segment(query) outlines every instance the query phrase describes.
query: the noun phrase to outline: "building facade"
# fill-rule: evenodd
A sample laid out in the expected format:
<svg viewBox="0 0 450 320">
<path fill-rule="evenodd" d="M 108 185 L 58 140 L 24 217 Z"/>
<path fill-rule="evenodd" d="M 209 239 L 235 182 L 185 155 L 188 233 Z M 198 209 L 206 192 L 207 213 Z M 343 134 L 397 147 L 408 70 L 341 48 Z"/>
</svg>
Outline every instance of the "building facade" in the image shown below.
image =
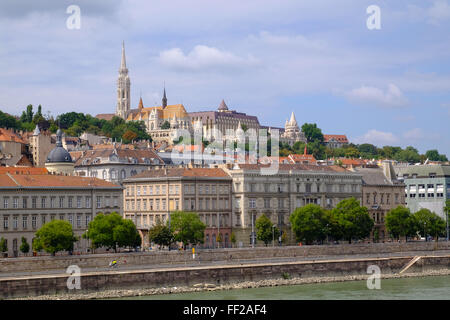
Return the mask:
<svg viewBox="0 0 450 320">
<path fill-rule="evenodd" d="M 217 137 L 219 131 L 223 141 L 228 140 L 236 140 L 238 130 L 242 130 L 242 127 L 249 129 L 254 129 L 257 134 L 261 126 L 260 125 L 257 117 L 249 115 L 234 110 L 230 110 L 223 99 L 216 111 L 193 112 L 189 113 L 190 120 L 194 129 L 200 129 L 204 139 L 210 141 L 214 141 Z"/>
<path fill-rule="evenodd" d="M 403 181 L 405 185 L 405 199 L 407 206 L 413 214 L 423 208 L 428 209 L 445 219 L 444 207 L 447 199 L 450 199 L 450 165 L 411 165 L 404 167 L 397 167 L 396 172 L 398 179 Z"/>
<path fill-rule="evenodd" d="M 343 146 L 348 144 L 349 142 L 346 136 L 347 135 L 336 135 L 324 134 L 324 142 L 327 147 L 331 149 L 340 148 L 344 147 Z"/>
<path fill-rule="evenodd" d="M 405 185 L 397 179 L 391 162 L 385 161 L 382 168 L 360 168 L 353 170 L 362 175 L 362 205 L 368 208 L 369 214 L 373 219 L 375 224 L 373 232 L 371 234 L 371 238 L 374 241 L 385 241 L 389 239 L 389 235 L 386 229 L 385 220 L 387 213 L 391 210 L 399 206 L 405 206 L 405 195 L 404 191 Z"/>
<path fill-rule="evenodd" d="M 118 143 L 111 145 L 107 145 L 103 148 L 98 147 L 93 150 L 83 151 L 75 161 L 74 174 L 78 176 L 87 177 L 96 177 L 117 184 L 121 184 L 123 180 L 155 167 L 164 166 L 164 161 L 153 150 L 149 149 L 138 150 L 126 148 L 122 148 Z"/>
<path fill-rule="evenodd" d="M 40 174 L 29 174 L 1 173 L 0 178 L 0 235 L 7 240 L 8 256 L 18 256 L 22 237 L 25 237 L 30 246 L 37 230 L 42 227 L 45 223 L 56 219 L 69 221 L 72 225 L 76 237 L 80 237 L 87 229 L 89 222 L 99 213 L 108 213 L 115 212 L 122 213 L 122 188 L 102 180 L 93 178 L 83 178 L 71 176 Z M 81 239 L 74 244 L 74 251 L 86 252 L 89 247 L 87 240 Z"/>
<path fill-rule="evenodd" d="M 33 134 L 29 139 L 29 144 L 31 155 L 32 153 L 33 165 L 36 167 L 44 167 L 47 157 L 51 150 L 55 148 L 55 142 L 52 138 L 50 132 L 46 131 L 40 131 L 40 130 L 37 124 Z"/>
<path fill-rule="evenodd" d="M 206 226 L 204 244 L 205 248 L 222 247 L 229 247 L 231 243 L 231 179 L 224 170 L 217 168 L 170 168 L 147 171 L 130 178 L 124 180 L 124 217 L 133 220 L 143 236 L 143 246 L 147 248 L 150 244 L 148 238 L 148 230 L 159 221 L 166 223 L 170 217 L 170 213 L 174 211 L 192 211 L 198 213 L 200 219 Z M 222 240 L 220 244 L 216 242 L 219 233 Z"/>
<path fill-rule="evenodd" d="M 254 227 L 256 219 L 262 215 L 266 215 L 278 228 L 282 233 L 286 233 L 286 242 L 293 245 L 296 241 L 290 226 L 289 218 L 294 209 L 313 203 L 329 209 L 335 207 L 337 203 L 344 199 L 353 197 L 360 201 L 362 188 L 361 175 L 347 171 L 342 168 L 331 166 L 317 166 L 301 164 L 279 164 L 278 173 L 270 175 L 261 175 L 261 168 L 267 167 L 266 165 L 240 164 L 225 169 L 233 180 L 232 227 L 240 246 L 246 246 L 251 244 L 251 233 L 256 231 Z M 264 245 L 257 241 L 255 245 Z"/>
</svg>

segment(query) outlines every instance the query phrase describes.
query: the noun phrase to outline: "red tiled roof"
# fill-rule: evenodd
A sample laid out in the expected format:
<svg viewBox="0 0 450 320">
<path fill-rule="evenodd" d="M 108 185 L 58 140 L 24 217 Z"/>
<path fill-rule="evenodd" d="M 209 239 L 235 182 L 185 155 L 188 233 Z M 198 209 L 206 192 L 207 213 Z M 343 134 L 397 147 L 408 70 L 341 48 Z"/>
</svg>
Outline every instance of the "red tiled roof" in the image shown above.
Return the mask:
<svg viewBox="0 0 450 320">
<path fill-rule="evenodd" d="M 0 141 L 10 141 L 19 143 L 24 144 L 26 144 L 26 142 L 18 135 L 11 130 L 9 130 L 4 128 L 0 128 Z"/>
<path fill-rule="evenodd" d="M 44 167 L 0 167 L 0 174 L 4 174 L 8 173 L 13 174 L 30 174 L 34 175 L 43 174 L 48 174 L 48 170 Z"/>
<path fill-rule="evenodd" d="M 75 176 L 71 176 L 43 174 L 0 174 L 0 187 L 40 187 L 44 188 L 53 187 L 64 187 L 68 188 L 73 187 L 95 187 L 116 188 L 120 188 L 120 186 L 101 179 L 91 177 L 87 178 Z"/>
<path fill-rule="evenodd" d="M 347 135 L 340 135 L 324 134 L 324 142 L 329 142 L 330 139 L 333 139 L 339 142 L 346 143 L 348 143 L 349 142 L 346 136 Z"/>
<path fill-rule="evenodd" d="M 220 178 L 230 178 L 228 174 L 222 169 L 218 168 L 168 168 L 164 169 L 154 169 L 145 171 L 136 175 L 131 178 L 127 179 L 131 181 L 136 178 L 152 178 L 175 177 L 195 177 L 199 178 L 203 177 Z"/>
</svg>

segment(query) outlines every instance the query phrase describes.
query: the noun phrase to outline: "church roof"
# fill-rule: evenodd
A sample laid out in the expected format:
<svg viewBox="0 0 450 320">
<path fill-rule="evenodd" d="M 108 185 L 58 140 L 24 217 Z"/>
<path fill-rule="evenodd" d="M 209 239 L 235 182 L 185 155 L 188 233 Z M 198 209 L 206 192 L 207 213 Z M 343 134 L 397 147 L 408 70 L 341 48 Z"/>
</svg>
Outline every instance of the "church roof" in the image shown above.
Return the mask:
<svg viewBox="0 0 450 320">
<path fill-rule="evenodd" d="M 149 118 L 150 114 L 153 110 L 157 110 L 159 118 L 170 120 L 175 116 L 179 119 L 187 117 L 188 115 L 183 105 L 181 104 L 174 105 L 169 105 L 164 108 L 161 106 L 149 107 L 140 109 L 132 109 L 127 117 L 127 121 L 139 121 L 140 115 L 143 120 Z"/>
</svg>

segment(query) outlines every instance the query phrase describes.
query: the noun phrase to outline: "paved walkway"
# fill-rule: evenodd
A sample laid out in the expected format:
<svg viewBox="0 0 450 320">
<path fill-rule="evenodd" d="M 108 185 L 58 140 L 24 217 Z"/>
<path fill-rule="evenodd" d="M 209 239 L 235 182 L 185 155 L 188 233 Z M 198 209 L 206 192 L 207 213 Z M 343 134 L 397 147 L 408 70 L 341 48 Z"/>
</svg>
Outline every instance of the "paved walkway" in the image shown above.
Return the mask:
<svg viewBox="0 0 450 320">
<path fill-rule="evenodd" d="M 373 254 L 362 254 L 342 255 L 324 256 L 304 257 L 300 256 L 296 257 L 258 259 L 247 259 L 220 261 L 201 261 L 201 253 L 195 260 L 191 259 L 185 261 L 185 263 L 169 264 L 128 265 L 123 262 L 124 258 L 118 259 L 118 267 L 113 269 L 107 266 L 100 268 L 82 268 L 81 272 L 85 274 L 89 273 L 102 272 L 120 273 L 125 272 L 137 272 L 170 270 L 198 267 L 213 267 L 229 266 L 269 264 L 303 262 L 312 261 L 330 261 L 353 260 L 381 258 L 403 257 L 426 256 L 439 256 L 450 255 L 450 250 L 440 250 L 436 251 L 416 251 L 389 253 Z M 43 276 L 67 276 L 66 270 L 56 269 L 55 270 L 28 272 L 18 272 L 0 273 L 0 280 L 4 280 L 14 278 L 26 278 Z"/>
</svg>

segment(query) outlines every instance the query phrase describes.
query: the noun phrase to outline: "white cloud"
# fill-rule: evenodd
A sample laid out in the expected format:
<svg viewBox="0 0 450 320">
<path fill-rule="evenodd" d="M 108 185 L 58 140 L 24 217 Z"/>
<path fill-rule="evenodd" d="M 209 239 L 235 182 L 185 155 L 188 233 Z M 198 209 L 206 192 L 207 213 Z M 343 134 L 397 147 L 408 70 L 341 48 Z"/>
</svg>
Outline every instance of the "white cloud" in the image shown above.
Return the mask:
<svg viewBox="0 0 450 320">
<path fill-rule="evenodd" d="M 418 128 L 413 128 L 415 129 L 412 129 L 403 133 L 403 138 L 410 140 L 416 140 L 424 138 L 424 133 L 422 129 Z"/>
<path fill-rule="evenodd" d="M 443 0 L 435 0 L 433 4 L 427 11 L 428 19 L 430 23 L 434 24 L 438 24 L 442 21 L 449 19 L 450 19 L 450 5 L 447 1 Z"/>
<path fill-rule="evenodd" d="M 345 93 L 345 96 L 353 103 L 374 105 L 382 107 L 401 107 L 406 106 L 408 102 L 406 98 L 401 91 L 397 86 L 393 84 L 389 84 L 387 90 L 385 91 L 376 87 L 364 86 L 357 88 Z"/>
<path fill-rule="evenodd" d="M 362 136 L 358 137 L 354 139 L 354 142 L 358 144 L 366 143 L 370 143 L 379 146 L 389 145 L 397 143 L 400 140 L 392 133 L 388 132 L 384 132 L 373 129 L 372 129 Z"/>
<path fill-rule="evenodd" d="M 178 70 L 199 71 L 218 70 L 235 69 L 257 66 L 259 63 L 257 59 L 250 55 L 245 58 L 239 57 L 232 53 L 226 51 L 222 51 L 214 47 L 210 47 L 203 45 L 196 45 L 193 50 L 186 55 L 180 48 L 175 48 L 161 52 L 159 57 L 162 64 L 170 68 Z"/>
</svg>

